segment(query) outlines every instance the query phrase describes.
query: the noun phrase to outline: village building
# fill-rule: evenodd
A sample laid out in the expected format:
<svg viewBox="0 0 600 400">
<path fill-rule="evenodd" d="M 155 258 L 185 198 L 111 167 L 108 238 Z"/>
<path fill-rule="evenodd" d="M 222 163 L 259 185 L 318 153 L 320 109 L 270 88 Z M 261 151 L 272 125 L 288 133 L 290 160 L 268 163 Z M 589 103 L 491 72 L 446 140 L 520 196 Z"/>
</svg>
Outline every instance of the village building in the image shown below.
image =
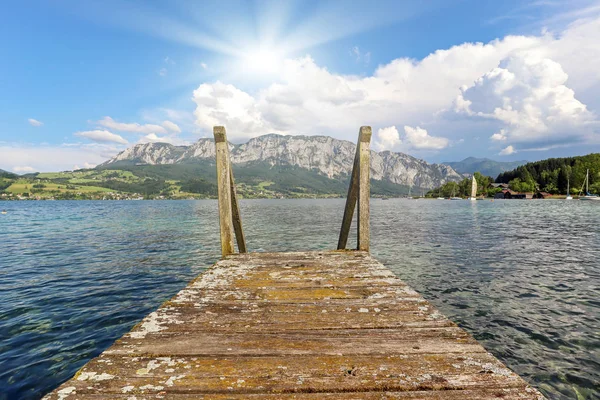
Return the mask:
<svg viewBox="0 0 600 400">
<path fill-rule="evenodd" d="M 552 197 L 552 194 L 551 194 L 547 192 L 537 191 L 533 197 L 533 198 L 538 199 L 546 199 Z"/>
<path fill-rule="evenodd" d="M 498 193 L 493 197 L 496 199 L 530 199 L 534 198 L 534 193 L 530 192 L 523 193 L 512 191 L 514 190 L 508 189 L 504 189 L 500 192 Z"/>
</svg>

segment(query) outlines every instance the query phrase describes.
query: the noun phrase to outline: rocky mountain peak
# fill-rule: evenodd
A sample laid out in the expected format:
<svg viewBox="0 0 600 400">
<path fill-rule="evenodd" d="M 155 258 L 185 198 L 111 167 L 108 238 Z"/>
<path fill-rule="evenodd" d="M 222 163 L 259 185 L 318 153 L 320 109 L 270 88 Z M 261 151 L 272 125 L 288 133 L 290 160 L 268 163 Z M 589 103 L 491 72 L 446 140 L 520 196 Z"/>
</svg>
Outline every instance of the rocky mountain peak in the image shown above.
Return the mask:
<svg viewBox="0 0 600 400">
<path fill-rule="evenodd" d="M 244 143 L 236 145 L 230 143 L 231 161 L 235 164 L 242 164 L 254 162 L 261 162 L 273 165 L 288 164 L 311 170 L 315 170 L 330 178 L 351 174 L 356 147 L 355 143 L 326 136 L 287 136 L 275 134 L 268 134 L 253 138 Z M 406 154 L 387 151 L 377 152 L 371 151 L 371 177 L 376 180 L 384 180 L 398 184 L 423 188 L 431 188 L 439 186 L 449 181 L 458 181 L 463 177 L 449 166 L 442 164 L 431 164 Z M 204 138 L 189 146 L 175 146 L 164 143 L 150 143 L 136 145 L 120 153 L 100 166 L 105 167 L 122 163 L 159 164 L 192 163 L 215 158 L 215 147 L 212 139 Z"/>
</svg>

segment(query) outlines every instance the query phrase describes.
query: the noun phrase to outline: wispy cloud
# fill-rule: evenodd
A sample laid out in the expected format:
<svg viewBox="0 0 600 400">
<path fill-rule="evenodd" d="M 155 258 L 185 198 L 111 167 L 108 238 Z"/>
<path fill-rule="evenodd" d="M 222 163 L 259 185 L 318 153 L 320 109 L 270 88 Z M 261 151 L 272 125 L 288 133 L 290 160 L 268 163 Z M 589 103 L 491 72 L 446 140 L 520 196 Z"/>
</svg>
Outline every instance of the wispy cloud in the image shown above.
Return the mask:
<svg viewBox="0 0 600 400">
<path fill-rule="evenodd" d="M 95 123 L 106 128 L 121 132 L 125 132 L 147 134 L 165 134 L 169 132 L 176 133 L 180 133 L 181 131 L 180 127 L 175 123 L 167 120 L 163 121 L 161 125 L 153 124 L 125 123 L 119 122 L 108 116 L 107 116 Z"/>
<path fill-rule="evenodd" d="M 34 168 L 30 166 L 16 166 L 12 168 L 13 172 L 20 173 L 24 173 L 35 172 L 35 168 Z"/>
<path fill-rule="evenodd" d="M 125 145 L 120 145 L 101 143 L 65 143 L 61 145 L 22 144 L 0 145 L 1 163 L 0 168 L 21 173 L 58 171 L 71 170 L 74 165 L 84 166 L 100 164 L 124 149 Z"/>
<path fill-rule="evenodd" d="M 370 64 L 371 54 L 370 52 L 361 52 L 360 48 L 357 46 L 353 46 L 350 51 L 350 55 L 354 58 L 357 63 L 359 62 L 363 62 L 365 64 Z"/>
<path fill-rule="evenodd" d="M 515 8 L 506 14 L 499 15 L 486 21 L 489 24 L 496 24 L 509 20 L 522 21 L 523 26 L 528 26 L 540 28 L 542 27 L 556 29 L 560 29 L 577 19 L 597 17 L 600 13 L 600 2 L 597 0 L 554 1 L 555 0 L 542 0 L 538 1 L 524 1 L 521 6 Z"/>
<path fill-rule="evenodd" d="M 91 131 L 83 131 L 77 132 L 73 135 L 80 137 L 86 138 L 92 140 L 96 142 L 105 143 L 109 143 L 128 144 L 129 142 L 121 136 L 113 133 L 106 130 L 93 130 Z"/>
<path fill-rule="evenodd" d="M 28 122 L 31 126 L 38 127 L 42 126 L 43 124 L 44 123 L 40 121 L 29 117 Z"/>
<path fill-rule="evenodd" d="M 552 26 L 558 24 L 570 23 L 577 19 L 588 18 L 592 18 L 600 16 L 600 1 L 595 1 L 593 2 L 581 2 L 577 3 L 571 2 L 563 2 L 561 8 L 551 16 L 544 19 L 540 22 L 545 26 Z"/>
<path fill-rule="evenodd" d="M 264 47 L 277 50 L 282 58 L 295 55 L 317 46 L 417 16 L 439 6 L 440 2 L 422 2 L 406 3 L 399 10 L 395 4 L 395 0 L 379 0 L 376 5 L 359 2 L 321 2 L 303 18 L 296 21 L 292 25 L 288 22 L 293 13 L 293 6 L 288 2 L 270 1 L 260 2 L 255 10 L 256 14 L 255 23 L 249 23 L 244 6 L 237 9 L 227 8 L 227 12 L 217 7 L 203 7 L 201 12 L 194 2 L 177 4 L 182 10 L 177 17 L 166 15 L 164 11 L 146 2 L 103 2 L 81 5 L 74 4 L 77 13 L 103 23 L 165 39 L 181 44 L 207 50 L 216 54 L 228 56 L 232 68 L 239 68 L 240 60 L 247 56 L 248 49 Z M 219 24 L 227 20 L 228 29 L 223 29 Z M 388 12 L 393 8 L 395 12 Z"/>
</svg>

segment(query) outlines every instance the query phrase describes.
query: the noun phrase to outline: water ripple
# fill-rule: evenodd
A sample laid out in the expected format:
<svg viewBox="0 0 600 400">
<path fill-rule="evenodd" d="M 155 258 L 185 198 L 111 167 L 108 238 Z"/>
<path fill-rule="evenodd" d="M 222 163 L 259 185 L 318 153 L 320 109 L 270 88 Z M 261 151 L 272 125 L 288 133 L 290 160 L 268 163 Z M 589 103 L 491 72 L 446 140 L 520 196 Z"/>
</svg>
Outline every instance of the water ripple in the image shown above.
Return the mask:
<svg viewBox="0 0 600 400">
<path fill-rule="evenodd" d="M 600 399 L 600 263 L 600 207 L 593 203 L 554 201 L 496 201 L 460 202 L 392 200 L 372 200 L 372 250 L 375 256 L 484 344 L 486 348 L 552 399 Z M 8 213 L 0 218 L 0 399 L 36 399 L 73 375 L 76 370 L 104 349 L 219 257 L 218 215 L 216 201 L 114 202 L 60 202 L 5 202 Z M 277 251 L 334 248 L 343 211 L 344 200 L 250 200 L 241 203 L 247 241 L 251 251 Z M 356 237 L 351 235 L 348 243 L 355 243 Z"/>
</svg>

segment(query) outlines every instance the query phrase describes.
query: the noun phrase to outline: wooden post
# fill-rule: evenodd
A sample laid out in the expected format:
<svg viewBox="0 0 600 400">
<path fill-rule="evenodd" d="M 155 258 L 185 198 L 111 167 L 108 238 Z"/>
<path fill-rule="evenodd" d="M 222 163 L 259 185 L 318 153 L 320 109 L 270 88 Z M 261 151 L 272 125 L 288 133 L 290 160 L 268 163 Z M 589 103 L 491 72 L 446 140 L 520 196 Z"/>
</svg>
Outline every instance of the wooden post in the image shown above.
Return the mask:
<svg viewBox="0 0 600 400">
<path fill-rule="evenodd" d="M 369 249 L 369 236 L 370 232 L 369 223 L 370 174 L 370 153 L 369 146 L 372 132 L 370 127 L 365 126 L 360 128 L 359 135 L 351 178 L 347 198 L 339 239 L 338 244 L 338 250 L 345 249 L 356 205 L 358 203 L 359 207 L 358 214 L 358 249 L 368 251 Z"/>
<path fill-rule="evenodd" d="M 358 213 L 357 217 L 358 223 L 358 235 L 357 246 L 358 250 L 369 251 L 370 245 L 370 141 L 372 134 L 371 127 L 363 126 L 360 130 L 358 145 L 360 157 L 359 166 L 359 177 Z"/>
<path fill-rule="evenodd" d="M 357 145 L 355 156 L 347 197 L 341 229 L 337 249 L 342 250 L 346 248 L 347 242 L 357 200 L 358 196 L 359 164 L 359 154 L 360 146 Z M 360 133 L 359 138 L 360 140 Z"/>
<path fill-rule="evenodd" d="M 237 194 L 233 175 L 233 171 L 230 164 L 229 170 L 230 178 L 232 218 L 233 226 L 235 233 L 238 249 L 239 253 L 247 253 L 245 238 L 242 227 L 241 215 L 239 209 L 237 198 Z"/>
<path fill-rule="evenodd" d="M 234 253 L 234 249 L 232 223 L 232 209 L 231 180 L 230 165 L 228 144 L 225 127 L 216 125 L 213 129 L 216 149 L 216 161 L 219 211 L 220 233 L 221 248 L 223 257 Z"/>
</svg>

